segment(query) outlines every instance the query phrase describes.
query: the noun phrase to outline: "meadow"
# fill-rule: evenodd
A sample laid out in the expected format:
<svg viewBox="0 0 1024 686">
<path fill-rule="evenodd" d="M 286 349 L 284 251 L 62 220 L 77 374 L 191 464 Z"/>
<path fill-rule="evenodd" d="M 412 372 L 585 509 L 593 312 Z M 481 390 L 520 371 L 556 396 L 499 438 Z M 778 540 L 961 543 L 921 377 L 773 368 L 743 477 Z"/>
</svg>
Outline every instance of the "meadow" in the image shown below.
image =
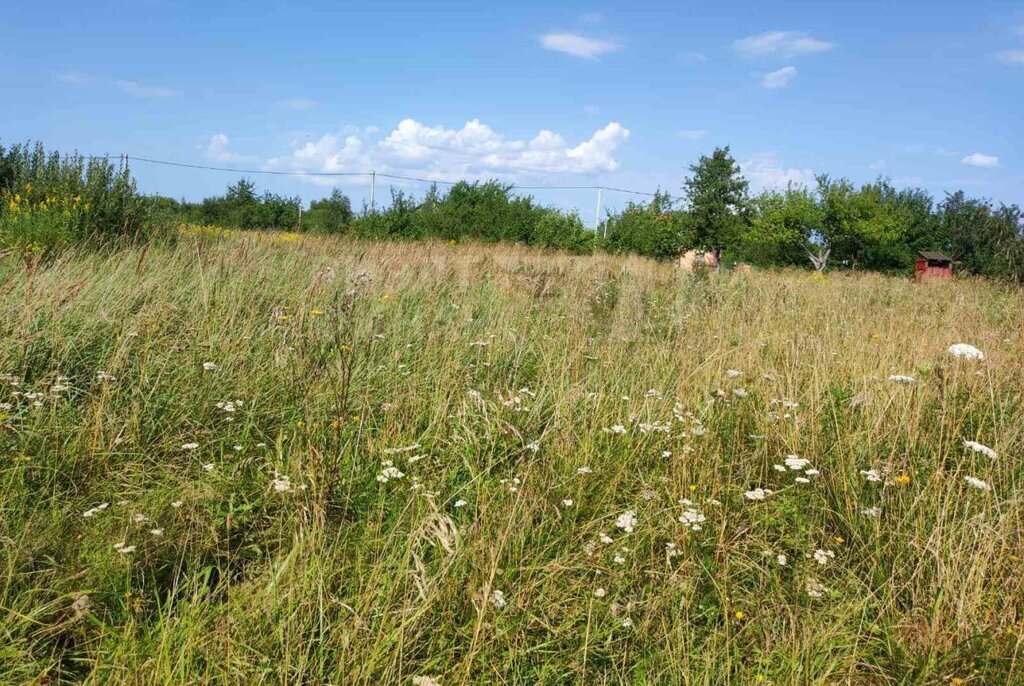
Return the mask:
<svg viewBox="0 0 1024 686">
<path fill-rule="evenodd" d="M 814 274 L 797 270 L 689 276 L 666 263 L 633 256 L 575 255 L 507 245 L 371 242 L 351 238 L 193 228 L 182 235 L 113 250 L 71 249 L 44 260 L 0 258 L 0 683 L 189 684 L 990 684 L 1024 684 L 1024 294 L 1013 286 L 969 278 L 926 284 L 869 273 Z M 985 359 L 953 356 L 950 345 L 976 345 Z"/>
</svg>

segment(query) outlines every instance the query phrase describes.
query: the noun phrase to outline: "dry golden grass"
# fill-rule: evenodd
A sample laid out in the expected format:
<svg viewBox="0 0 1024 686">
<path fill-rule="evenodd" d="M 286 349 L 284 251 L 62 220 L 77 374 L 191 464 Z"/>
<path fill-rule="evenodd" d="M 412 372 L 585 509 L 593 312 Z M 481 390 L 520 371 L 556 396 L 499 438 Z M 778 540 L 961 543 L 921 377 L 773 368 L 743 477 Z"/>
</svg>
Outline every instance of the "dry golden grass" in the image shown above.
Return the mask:
<svg viewBox="0 0 1024 686">
<path fill-rule="evenodd" d="M 928 284 L 874 275 L 749 274 L 694 278 L 647 259 L 543 253 L 522 248 L 432 243 L 397 244 L 196 230 L 171 245 L 153 245 L 106 254 L 73 253 L 29 273 L 11 258 L 0 263 L 0 374 L 5 374 L 0 425 L 0 681 L 7 683 L 411 683 L 614 684 L 864 684 L 1023 683 L 1024 370 L 1021 292 L 978 280 Z M 954 359 L 946 348 L 961 341 L 985 351 L 985 361 Z M 995 449 L 995 460 L 964 447 L 968 439 Z M 800 471 L 782 465 L 788 454 L 810 460 Z M 758 487 L 772 491 L 763 501 L 744 496 Z M 912 386 L 889 381 L 889 375 L 913 375 Z"/>
</svg>

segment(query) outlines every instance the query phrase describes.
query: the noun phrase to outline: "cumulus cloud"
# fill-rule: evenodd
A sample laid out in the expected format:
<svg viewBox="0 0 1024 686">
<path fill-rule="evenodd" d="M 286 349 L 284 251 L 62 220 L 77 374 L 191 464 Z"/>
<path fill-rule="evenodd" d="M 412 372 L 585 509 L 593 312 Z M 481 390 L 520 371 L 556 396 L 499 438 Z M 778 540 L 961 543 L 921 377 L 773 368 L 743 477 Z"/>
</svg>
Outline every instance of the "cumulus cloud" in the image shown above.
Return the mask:
<svg viewBox="0 0 1024 686">
<path fill-rule="evenodd" d="M 119 79 L 114 81 L 117 88 L 124 92 L 138 97 L 155 98 L 168 98 L 176 96 L 177 92 L 169 88 L 161 87 L 145 86 L 135 81 L 129 80 Z"/>
<path fill-rule="evenodd" d="M 780 69 L 766 73 L 760 78 L 760 85 L 767 89 L 777 89 L 786 87 L 795 77 L 797 73 L 797 69 L 792 66 L 787 66 Z"/>
<path fill-rule="evenodd" d="M 961 163 L 966 165 L 985 168 L 993 168 L 999 166 L 999 158 L 996 156 L 984 154 L 979 152 L 975 152 L 962 158 Z"/>
<path fill-rule="evenodd" d="M 230 163 L 242 161 L 253 158 L 246 156 L 237 154 L 230 150 L 230 142 L 228 136 L 222 133 L 211 135 L 206 148 L 206 157 L 212 161 L 219 163 Z"/>
<path fill-rule="evenodd" d="M 804 33 L 789 31 L 771 31 L 733 41 L 733 49 L 744 55 L 758 57 L 779 55 L 788 58 L 827 51 L 833 48 L 834 44 L 813 37 Z"/>
<path fill-rule="evenodd" d="M 1014 49 L 1000 52 L 995 55 L 996 59 L 1006 64 L 1015 65 L 1024 65 L 1024 49 Z"/>
<path fill-rule="evenodd" d="M 815 182 L 815 173 L 812 169 L 790 168 L 784 167 L 775 153 L 764 153 L 753 157 L 740 163 L 741 171 L 750 183 L 751 190 L 755 192 L 770 188 L 783 189 L 791 184 L 796 185 L 813 186 Z"/>
<path fill-rule="evenodd" d="M 579 34 L 564 32 L 546 34 L 540 37 L 541 44 L 545 49 L 562 53 L 581 58 L 594 60 L 607 53 L 622 48 L 620 44 L 609 41 L 587 37 Z"/>
<path fill-rule="evenodd" d="M 290 155 L 269 160 L 268 168 L 337 173 L 341 172 L 394 171 L 427 175 L 440 180 L 472 179 L 494 174 L 513 176 L 524 174 L 585 174 L 616 171 L 619 167 L 615 152 L 629 138 L 629 131 L 617 122 L 611 122 L 580 143 L 571 146 L 560 134 L 544 129 L 528 140 L 507 138 L 477 119 L 470 120 L 460 128 L 427 125 L 407 117 L 376 143 L 368 141 L 370 131 L 362 128 L 342 137 L 329 134 L 294 149 Z"/>
</svg>

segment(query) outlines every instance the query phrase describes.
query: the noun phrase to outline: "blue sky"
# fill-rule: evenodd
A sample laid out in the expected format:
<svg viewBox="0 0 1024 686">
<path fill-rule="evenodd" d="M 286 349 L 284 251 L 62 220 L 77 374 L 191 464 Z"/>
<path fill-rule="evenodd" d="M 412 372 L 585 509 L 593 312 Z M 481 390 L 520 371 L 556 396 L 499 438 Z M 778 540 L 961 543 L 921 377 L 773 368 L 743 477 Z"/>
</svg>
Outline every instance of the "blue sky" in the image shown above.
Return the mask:
<svg viewBox="0 0 1024 686">
<path fill-rule="evenodd" d="M 1024 6 L 1019 2 L 743 2 L 690 3 L 669 1 L 599 2 L 281 2 L 57 2 L 9 4 L 0 27 L 0 143 L 40 140 L 50 147 L 239 168 L 322 171 L 376 171 L 443 179 L 496 177 L 528 185 L 603 185 L 678 193 L 687 165 L 716 146 L 729 144 L 755 188 L 812 180 L 821 171 L 863 183 L 883 174 L 899 185 L 923 186 L 937 196 L 955 189 L 1009 203 L 1024 203 Z M 141 190 L 194 199 L 223 190 L 232 174 L 165 167 L 133 162 Z M 361 203 L 366 181 L 254 176 L 258 187 L 315 199 L 337 184 Z M 578 207 L 590 219 L 596 202 L 591 192 L 535 191 L 542 201 Z M 616 207 L 629 196 L 606 192 L 603 202 Z"/>
</svg>

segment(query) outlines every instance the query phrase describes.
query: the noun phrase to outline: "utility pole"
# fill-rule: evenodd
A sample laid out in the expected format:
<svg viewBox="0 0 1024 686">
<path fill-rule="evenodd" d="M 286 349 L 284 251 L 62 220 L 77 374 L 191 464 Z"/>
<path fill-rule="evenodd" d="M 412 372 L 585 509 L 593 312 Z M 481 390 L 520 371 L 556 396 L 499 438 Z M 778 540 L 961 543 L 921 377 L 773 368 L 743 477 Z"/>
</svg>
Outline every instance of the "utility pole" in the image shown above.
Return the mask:
<svg viewBox="0 0 1024 686">
<path fill-rule="evenodd" d="M 375 183 L 376 175 L 374 169 L 371 173 L 370 203 L 371 209 L 371 213 L 375 213 Z"/>
<path fill-rule="evenodd" d="M 597 201 L 595 215 L 595 236 L 600 229 L 601 221 L 600 217 L 602 208 L 602 188 L 598 186 L 597 191 Z"/>
</svg>

